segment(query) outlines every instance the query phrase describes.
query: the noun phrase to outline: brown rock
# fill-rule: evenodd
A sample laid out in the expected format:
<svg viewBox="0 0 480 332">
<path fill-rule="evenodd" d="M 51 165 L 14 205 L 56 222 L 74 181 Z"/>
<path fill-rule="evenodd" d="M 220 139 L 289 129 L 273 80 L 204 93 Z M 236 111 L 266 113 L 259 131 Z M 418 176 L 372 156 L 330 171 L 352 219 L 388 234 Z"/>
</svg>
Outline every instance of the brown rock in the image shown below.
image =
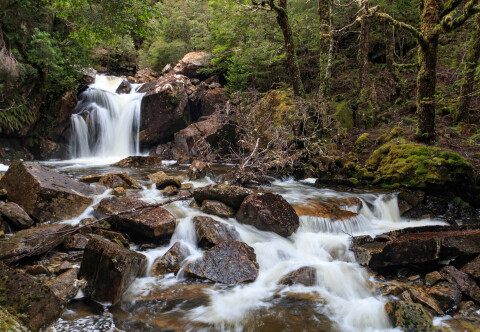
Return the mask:
<svg viewBox="0 0 480 332">
<path fill-rule="evenodd" d="M 425 283 L 429 286 L 435 285 L 438 282 L 444 280 L 443 276 L 437 271 L 434 271 L 425 275 Z"/>
<path fill-rule="evenodd" d="M 181 190 L 189 190 L 193 189 L 193 184 L 191 183 L 182 183 L 180 189 Z"/>
<path fill-rule="evenodd" d="M 462 298 L 462 294 L 458 288 L 454 284 L 446 282 L 440 282 L 432 287 L 428 290 L 428 294 L 434 298 L 439 304 L 442 309 L 445 310 L 450 309 L 456 306 L 460 303 Z"/>
<path fill-rule="evenodd" d="M 85 235 L 79 234 L 78 233 L 73 235 L 68 236 L 64 242 L 63 246 L 64 246 L 65 250 L 69 251 L 73 251 L 84 250 L 90 238 L 90 237 Z"/>
<path fill-rule="evenodd" d="M 236 215 L 238 222 L 246 224 L 252 225 L 261 230 L 274 232 L 285 237 L 289 236 L 295 232 L 299 226 L 299 218 L 292 206 L 280 195 L 267 193 L 268 194 L 256 194 L 247 196 L 241 205 Z"/>
<path fill-rule="evenodd" d="M 110 194 L 117 197 L 126 197 L 127 195 L 127 190 L 122 187 L 116 187 L 110 191 Z"/>
<path fill-rule="evenodd" d="M 440 307 L 437 301 L 431 296 L 422 288 L 414 285 L 411 285 L 408 289 L 409 292 L 413 301 L 419 303 L 425 307 L 429 308 L 430 309 L 438 315 L 444 315 L 443 311 Z"/>
<path fill-rule="evenodd" d="M 209 165 L 205 162 L 198 160 L 194 160 L 189 168 L 188 177 L 189 180 L 197 180 L 205 177 L 209 168 Z"/>
<path fill-rule="evenodd" d="M 226 218 L 234 217 L 235 215 L 235 210 L 229 206 L 224 203 L 218 201 L 210 200 L 204 200 L 202 203 L 201 209 L 204 213 L 211 214 Z"/>
<path fill-rule="evenodd" d="M 476 284 L 474 280 L 469 277 L 466 273 L 459 271 L 453 266 L 445 266 L 439 271 L 442 275 L 448 282 L 452 283 L 456 286 L 466 295 L 478 303 L 480 303 L 480 287 Z"/>
<path fill-rule="evenodd" d="M 180 242 L 176 242 L 163 256 L 156 259 L 151 268 L 150 274 L 155 277 L 160 277 L 168 273 L 172 273 L 177 274 L 180 268 L 180 265 L 185 259 L 189 254 L 189 252 L 187 248 L 183 246 Z"/>
<path fill-rule="evenodd" d="M 84 282 L 77 279 L 78 268 L 72 268 L 53 279 L 46 282 L 45 286 L 49 287 L 54 294 L 61 300 L 66 302 L 74 298 L 78 292 L 82 287 L 86 286 Z"/>
<path fill-rule="evenodd" d="M 194 78 L 199 76 L 198 70 L 204 67 L 208 67 L 211 59 L 211 55 L 205 52 L 191 52 L 186 54 L 173 69 L 173 73 L 184 75 L 190 78 Z"/>
<path fill-rule="evenodd" d="M 65 232 L 73 228 L 69 225 L 65 224 L 48 224 L 20 231 L 7 239 L 0 242 L 0 259 L 7 264 L 10 264 L 18 261 L 26 257 L 37 256 L 44 254 L 62 244 L 65 239 L 69 234 Z"/>
<path fill-rule="evenodd" d="M 118 94 L 129 94 L 131 91 L 133 87 L 127 80 L 123 80 L 121 84 L 118 87 L 115 92 Z"/>
<path fill-rule="evenodd" d="M 102 229 L 98 229 L 96 230 L 95 230 L 94 234 L 102 237 L 127 249 L 131 246 L 130 245 L 128 239 L 122 234 L 118 232 Z"/>
<path fill-rule="evenodd" d="M 86 295 L 91 298 L 100 301 L 107 301 L 115 304 L 120 300 L 121 296 L 134 280 L 144 272 L 147 263 L 144 255 L 125 249 L 118 245 L 104 239 L 93 237 L 89 242 L 85 250 L 79 274 L 79 278 L 84 278 L 87 282 L 85 290 Z"/>
<path fill-rule="evenodd" d="M 222 241 L 217 245 L 205 252 L 202 258 L 196 261 L 189 263 L 185 266 L 184 271 L 189 275 L 196 277 L 226 284 L 235 284 L 252 282 L 257 278 L 259 268 L 254 250 L 245 243 L 237 241 Z"/>
<path fill-rule="evenodd" d="M 156 185 L 157 189 L 162 189 L 166 187 L 167 186 L 174 186 L 178 188 L 180 188 L 182 183 L 181 179 L 180 179 L 176 177 L 167 175 L 165 172 L 161 171 L 158 172 L 153 174 L 148 175 L 148 178 Z"/>
<path fill-rule="evenodd" d="M 51 170 L 38 164 L 25 162 L 26 163 L 19 162 L 12 165 L 0 181 L 0 186 L 8 191 L 9 200 L 18 204 L 32 217 L 42 222 L 47 221 L 55 221 L 69 219 L 82 213 L 92 202 L 92 198 L 87 196 L 95 194 L 93 189 L 79 182 Z"/>
<path fill-rule="evenodd" d="M 12 308 L 18 314 L 25 315 L 34 330 L 38 330 L 49 325 L 59 318 L 66 306 L 66 302 L 59 299 L 50 289 L 26 274 L 8 267 L 0 262 L 0 302 L 4 308 Z"/>
<path fill-rule="evenodd" d="M 101 218 L 112 215 L 117 214 L 121 212 L 131 210 L 148 204 L 144 202 L 136 199 L 128 197 L 110 197 L 108 198 L 104 198 L 99 204 L 94 207 L 94 216 L 97 218 Z"/>
<path fill-rule="evenodd" d="M 163 196 L 169 197 L 177 195 L 179 193 L 179 189 L 175 186 L 168 186 L 164 188 L 161 193 L 162 193 Z"/>
<path fill-rule="evenodd" d="M 79 181 L 86 183 L 98 183 L 110 188 L 122 187 L 127 189 L 131 188 L 135 188 L 137 189 L 141 188 L 137 181 L 130 177 L 127 173 L 123 172 L 115 172 L 117 173 L 101 174 L 91 175 L 82 177 Z"/>
<path fill-rule="evenodd" d="M 338 207 L 334 204 L 330 202 L 318 202 L 313 201 L 300 205 L 295 205 L 293 206 L 298 216 L 311 216 L 329 219 L 332 221 L 341 221 L 348 220 L 357 216 L 358 216 L 358 213 L 352 212 L 347 210 L 343 210 Z"/>
<path fill-rule="evenodd" d="M 162 158 L 158 156 L 132 156 L 123 159 L 116 163 L 111 165 L 111 166 L 116 167 L 128 168 L 133 167 L 140 167 L 157 166 L 161 166 L 162 162 Z"/>
<path fill-rule="evenodd" d="M 434 329 L 431 316 L 426 312 L 420 304 L 414 303 L 410 303 L 402 301 L 392 301 L 394 302 L 389 302 L 385 305 L 385 309 L 394 327 L 399 327 L 407 331 L 415 331 L 434 332 Z"/>
<path fill-rule="evenodd" d="M 0 328 L 6 332 L 31 332 L 31 328 L 29 328 L 16 316 L 12 314 L 2 307 L 0 307 Z"/>
<path fill-rule="evenodd" d="M 17 204 L 12 202 L 4 203 L 0 201 L 0 219 L 7 223 L 15 229 L 26 229 L 32 226 L 34 222 L 26 212 Z"/>
<path fill-rule="evenodd" d="M 134 82 L 139 83 L 147 83 L 153 81 L 155 81 L 157 78 L 157 73 L 154 72 L 151 68 L 147 67 L 138 71 L 135 75 L 134 80 Z"/>
<path fill-rule="evenodd" d="M 284 277 L 280 280 L 280 284 L 286 285 L 290 285 L 301 284 L 305 286 L 311 286 L 315 285 L 316 281 L 316 271 L 313 267 L 304 266 L 292 272 Z"/>
<path fill-rule="evenodd" d="M 228 94 L 224 88 L 218 87 L 211 90 L 206 91 L 202 98 L 201 109 L 201 116 L 207 116 L 211 115 L 225 107 L 229 99 Z"/>
<path fill-rule="evenodd" d="M 27 267 L 25 270 L 26 273 L 30 275 L 34 275 L 34 276 L 43 274 L 48 275 L 52 274 L 51 273 L 44 265 L 40 264 L 35 264 L 37 265 L 32 265 Z"/>
<path fill-rule="evenodd" d="M 62 158 L 62 152 L 63 152 L 60 146 L 56 143 L 52 141 L 40 136 L 39 138 L 38 136 L 38 156 L 40 160 L 42 160 L 57 159 Z"/>
<path fill-rule="evenodd" d="M 218 244 L 223 241 L 227 241 L 238 240 L 240 239 L 239 235 L 235 228 L 229 225 L 221 223 L 209 217 L 195 216 L 193 220 L 198 241 L 199 246 L 206 247 L 212 247 Z"/>
<path fill-rule="evenodd" d="M 465 265 L 461 268 L 461 271 L 468 274 L 475 279 L 480 280 L 480 255 Z"/>
<path fill-rule="evenodd" d="M 252 190 L 237 186 L 221 185 L 212 185 L 214 184 L 199 188 L 198 188 L 193 191 L 193 195 L 195 199 L 198 203 L 202 203 L 205 200 L 213 200 L 222 202 L 230 206 L 236 210 L 239 208 L 245 198 L 249 195 L 253 194 Z"/>
</svg>

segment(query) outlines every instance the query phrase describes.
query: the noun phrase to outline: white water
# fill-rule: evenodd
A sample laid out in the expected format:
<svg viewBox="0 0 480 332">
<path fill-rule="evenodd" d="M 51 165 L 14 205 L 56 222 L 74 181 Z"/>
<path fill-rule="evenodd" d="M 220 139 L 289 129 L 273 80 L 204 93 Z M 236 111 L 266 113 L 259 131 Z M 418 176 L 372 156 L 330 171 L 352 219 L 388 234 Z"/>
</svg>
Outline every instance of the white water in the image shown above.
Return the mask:
<svg viewBox="0 0 480 332">
<path fill-rule="evenodd" d="M 134 85 L 130 94 L 115 94 L 116 90 L 122 81 L 122 78 L 97 75 L 94 84 L 90 85 L 88 89 L 81 94 L 76 109 L 76 113 L 71 118 L 72 131 L 70 143 L 70 157 L 78 160 L 78 164 L 89 163 L 105 163 L 117 161 L 122 158 L 140 153 L 139 142 L 140 115 L 142 94 L 135 92 L 139 85 Z M 108 161 L 104 162 L 106 157 Z"/>
<path fill-rule="evenodd" d="M 0 164 L 0 172 L 5 172 L 7 171 L 9 167 L 8 165 Z"/>
</svg>

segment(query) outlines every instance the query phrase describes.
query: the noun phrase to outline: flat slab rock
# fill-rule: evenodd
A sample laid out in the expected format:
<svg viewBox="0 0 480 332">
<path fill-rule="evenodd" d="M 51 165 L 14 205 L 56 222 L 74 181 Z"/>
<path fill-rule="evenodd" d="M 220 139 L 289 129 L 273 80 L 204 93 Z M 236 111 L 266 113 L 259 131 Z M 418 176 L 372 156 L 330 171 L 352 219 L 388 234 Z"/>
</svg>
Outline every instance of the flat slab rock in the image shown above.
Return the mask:
<svg viewBox="0 0 480 332">
<path fill-rule="evenodd" d="M 252 190 L 238 186 L 224 185 L 212 185 L 214 184 L 199 188 L 194 190 L 193 195 L 196 201 L 200 204 L 205 200 L 209 200 L 220 201 L 237 210 L 240 206 L 245 198 L 249 195 L 253 194 Z"/>
<path fill-rule="evenodd" d="M 132 156 L 123 159 L 118 162 L 111 165 L 111 166 L 116 167 L 121 167 L 123 168 L 132 167 L 157 166 L 160 166 L 162 163 L 162 158 L 158 156 Z"/>
<path fill-rule="evenodd" d="M 79 181 L 85 183 L 98 183 L 104 185 L 109 188 L 113 188 L 122 187 L 127 189 L 132 188 L 140 189 L 141 187 L 136 181 L 125 172 L 115 172 L 117 173 L 99 174 L 90 175 L 82 177 Z"/>
<path fill-rule="evenodd" d="M 22 207 L 29 215 L 41 222 L 50 221 L 58 221 L 72 218 L 81 214 L 94 200 L 89 196 L 95 194 L 94 190 L 86 185 L 40 165 L 35 163 L 25 162 L 18 162 L 10 166 L 8 170 L 0 180 L 0 187 L 7 189 L 9 201 L 16 203 Z"/>
<path fill-rule="evenodd" d="M 136 277 L 140 276 L 146 270 L 147 261 L 145 256 L 136 252 L 129 250 L 107 240 L 97 237 L 93 237 L 86 246 L 81 266 L 78 277 L 86 280 L 87 284 L 85 290 L 85 294 L 91 298 L 100 301 L 111 302 L 113 305 L 119 302 L 124 291 L 129 287 Z"/>
<path fill-rule="evenodd" d="M 186 275 L 209 280 L 226 284 L 238 284 L 252 282 L 257 278 L 259 266 L 256 260 L 256 256 L 253 248 L 242 242 L 238 241 L 224 241 L 205 252 L 202 258 L 193 262 L 187 264 L 184 268 Z"/>
<path fill-rule="evenodd" d="M 474 255 L 480 253 L 480 225 L 464 225 L 460 226 L 436 226 L 416 227 L 385 233 L 378 236 L 374 239 L 368 236 L 355 237 L 353 241 L 353 250 L 357 261 L 361 264 L 374 269 L 392 266 L 397 266 L 435 261 L 441 259 L 449 259 L 464 255 Z"/>
</svg>

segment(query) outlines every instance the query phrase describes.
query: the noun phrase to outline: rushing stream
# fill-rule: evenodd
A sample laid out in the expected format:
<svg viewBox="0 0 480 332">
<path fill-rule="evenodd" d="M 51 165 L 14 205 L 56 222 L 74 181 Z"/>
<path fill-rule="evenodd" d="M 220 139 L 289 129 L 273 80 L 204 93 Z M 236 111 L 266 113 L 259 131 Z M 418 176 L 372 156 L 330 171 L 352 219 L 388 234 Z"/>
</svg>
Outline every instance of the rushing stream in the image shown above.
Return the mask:
<svg viewBox="0 0 480 332">
<path fill-rule="evenodd" d="M 177 277 L 172 274 L 157 279 L 146 274 L 134 282 L 117 305 L 111 306 L 107 303 L 97 303 L 86 299 L 81 292 L 70 303 L 67 310 L 55 325 L 57 331 L 280 331 L 387 331 L 392 330 L 384 308 L 387 299 L 375 294 L 371 278 L 367 271 L 356 263 L 350 248 L 352 235 L 368 234 L 373 235 L 400 228 L 442 223 L 431 220 L 417 221 L 402 219 L 399 214 L 395 194 L 348 193 L 314 187 L 308 179 L 300 182 L 289 179 L 276 181 L 262 189 L 280 194 L 291 204 L 336 200 L 353 196 L 361 199 L 362 206 L 357 217 L 344 221 L 336 221 L 310 216 L 301 216 L 299 229 L 287 239 L 274 233 L 261 231 L 251 226 L 238 223 L 235 219 L 212 218 L 235 227 L 243 241 L 253 248 L 260 267 L 258 277 L 252 284 L 229 286 L 185 279 L 180 272 Z M 141 94 L 118 95 L 114 92 L 120 81 L 98 76 L 97 81 L 83 95 L 77 108 L 78 114 L 73 116 L 72 156 L 77 159 L 60 162 L 45 162 L 46 165 L 75 178 L 91 174 L 126 170 L 107 166 L 124 156 L 138 154 L 138 129 Z M 190 250 L 189 261 L 199 258 L 204 251 L 196 245 L 196 237 L 192 217 L 205 214 L 189 206 L 190 201 L 178 201 L 165 206 L 177 219 L 177 226 L 169 244 L 140 251 L 140 247 L 132 248 L 148 256 L 149 267 L 176 242 L 180 242 Z M 160 170 L 135 168 L 126 171 L 143 185 L 143 189 L 129 193 L 151 204 L 166 199 L 149 181 L 143 181 L 146 175 Z M 283 276 L 303 266 L 314 267 L 317 272 L 316 285 L 309 287 L 298 285 L 290 286 L 278 285 Z M 159 168 L 169 174 L 180 176 L 186 182 L 187 166 L 167 162 Z M 83 218 L 92 217 L 93 208 L 89 207 L 80 217 L 65 222 L 75 225 Z M 213 182 L 211 178 L 193 182 L 195 189 Z M 226 166 L 216 166 L 217 175 L 225 171 Z M 105 192 L 96 198 L 94 205 L 109 194 Z"/>
</svg>

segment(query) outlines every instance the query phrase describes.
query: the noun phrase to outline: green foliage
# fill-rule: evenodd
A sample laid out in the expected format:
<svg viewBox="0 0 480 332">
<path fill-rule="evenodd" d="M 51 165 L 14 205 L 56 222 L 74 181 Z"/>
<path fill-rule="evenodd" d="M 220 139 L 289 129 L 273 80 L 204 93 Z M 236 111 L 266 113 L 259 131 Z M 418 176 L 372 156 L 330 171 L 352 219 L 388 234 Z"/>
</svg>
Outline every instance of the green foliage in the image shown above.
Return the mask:
<svg viewBox="0 0 480 332">
<path fill-rule="evenodd" d="M 240 91 L 244 92 L 247 87 L 248 79 L 252 74 L 248 71 L 246 66 L 243 65 L 235 56 L 231 58 L 226 76 L 227 84 L 227 90 L 230 92 Z"/>
<path fill-rule="evenodd" d="M 353 114 L 353 113 L 348 104 L 346 100 L 341 100 L 343 101 L 336 102 L 333 104 L 336 110 L 336 111 L 333 115 L 333 116 L 339 123 L 341 127 L 348 129 L 352 129 L 354 125 Z"/>
<path fill-rule="evenodd" d="M 168 64 L 176 64 L 184 55 L 190 51 L 190 47 L 187 43 L 183 41 L 178 39 L 168 42 L 162 37 L 160 37 L 152 43 L 147 49 L 143 49 L 139 51 L 140 61 L 140 67 L 150 67 L 155 71 L 159 72 Z"/>
</svg>

